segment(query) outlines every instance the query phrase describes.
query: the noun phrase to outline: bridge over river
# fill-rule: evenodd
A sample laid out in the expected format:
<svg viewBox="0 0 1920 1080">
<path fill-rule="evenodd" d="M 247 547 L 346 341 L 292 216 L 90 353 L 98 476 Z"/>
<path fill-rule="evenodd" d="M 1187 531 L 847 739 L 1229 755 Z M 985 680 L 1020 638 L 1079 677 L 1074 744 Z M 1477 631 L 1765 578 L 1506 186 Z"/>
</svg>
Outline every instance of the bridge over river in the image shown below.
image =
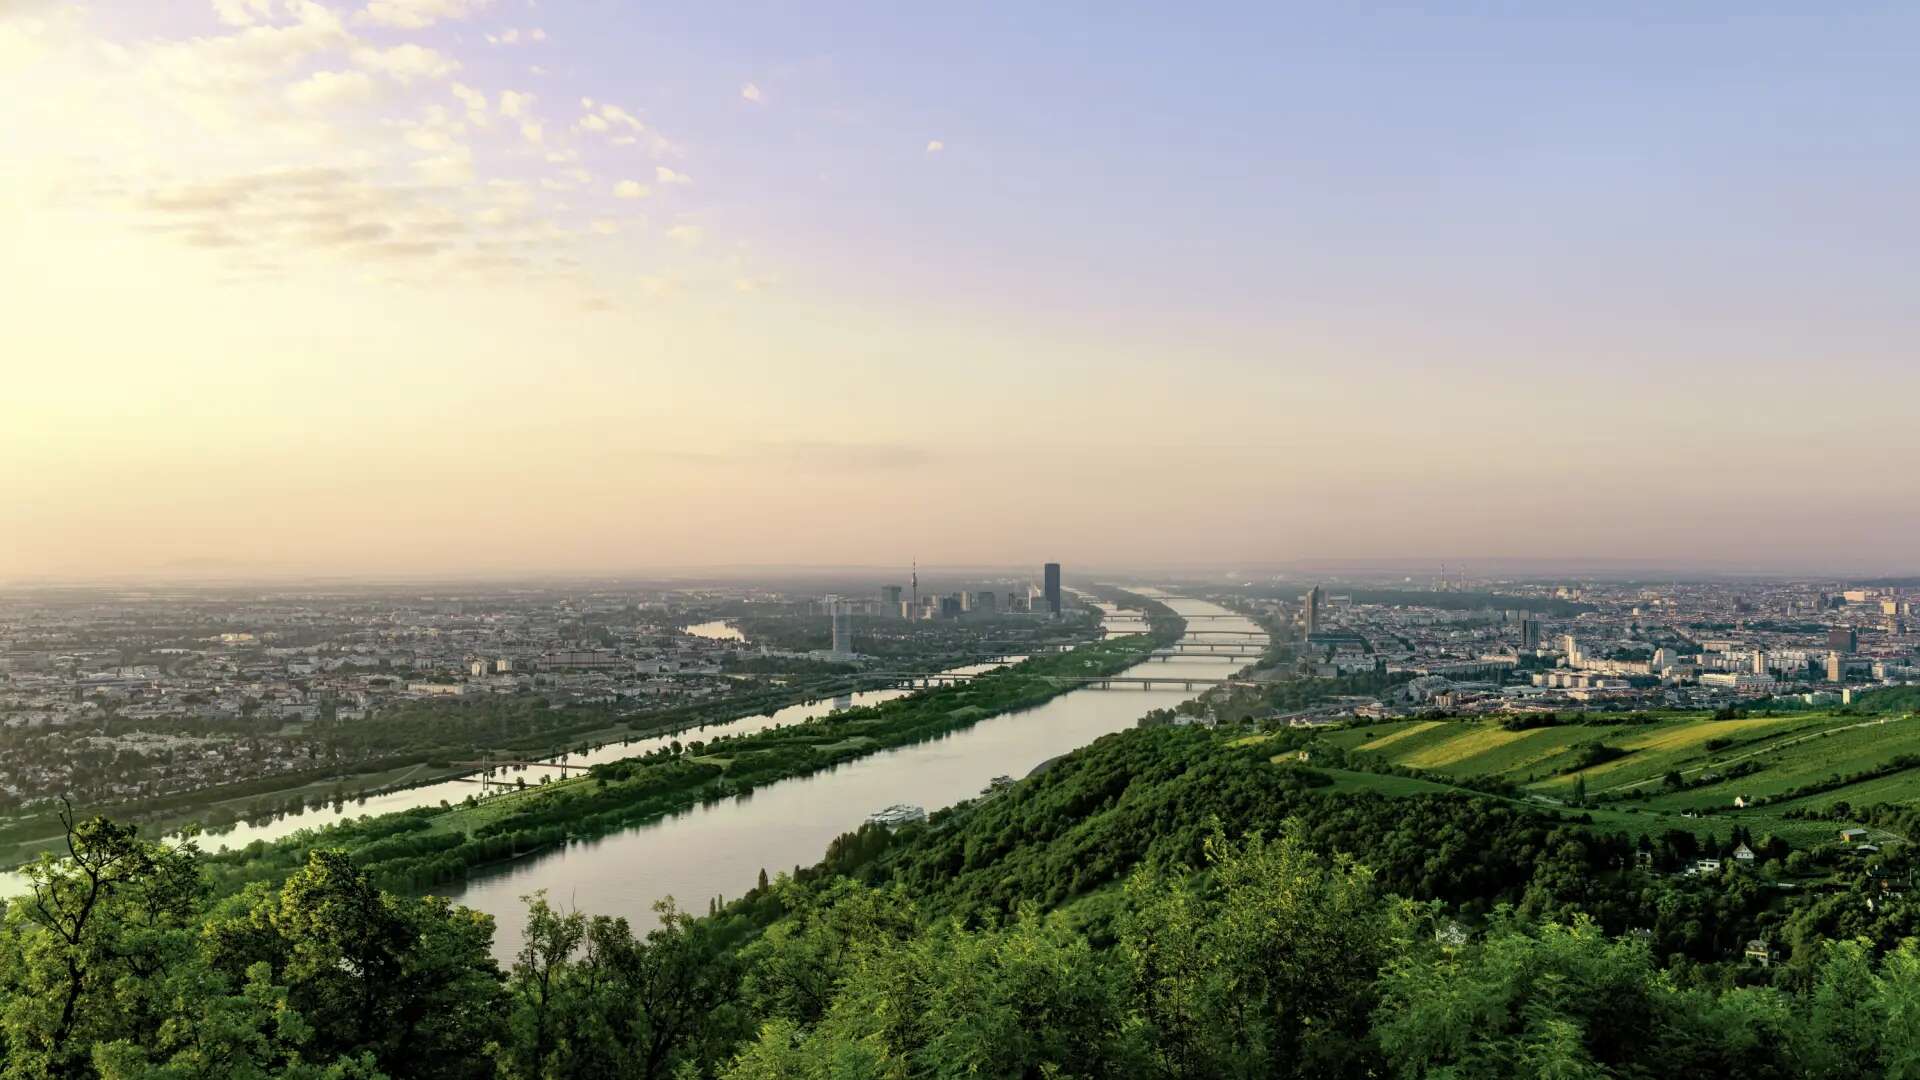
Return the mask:
<svg viewBox="0 0 1920 1080">
<path fill-rule="evenodd" d="M 991 716 L 942 738 L 872 754 L 805 777 L 773 782 L 744 796 L 701 805 L 659 821 L 477 872 L 464 883 L 445 887 L 452 899 L 496 918 L 495 954 L 509 961 L 520 945 L 526 909 L 520 898 L 541 888 L 557 901 L 585 912 L 626 917 L 640 933 L 656 925 L 653 903 L 670 894 L 683 910 L 703 911 L 711 897 L 737 897 L 752 887 L 763 867 L 769 874 L 818 861 L 833 838 L 859 828 L 871 811 L 905 802 L 933 811 L 976 795 L 997 775 L 1026 776 L 1037 763 L 1068 753 L 1104 735 L 1134 727 L 1146 712 L 1173 707 L 1207 688 L 1235 682 L 1234 648 L 1191 650 L 1174 647 L 1111 675 L 1074 677 L 1075 688 L 1033 708 Z M 1205 601 L 1157 596 L 1191 623 L 1179 645 L 1218 643 L 1256 650 L 1266 637 L 1251 621 Z M 904 683 L 967 678 L 954 673 L 887 672 Z M 680 737 L 709 739 L 730 729 L 717 726 Z M 898 686 L 875 694 L 897 696 L 912 690 Z M 811 715 L 823 715 L 832 705 L 824 701 Z"/>
</svg>

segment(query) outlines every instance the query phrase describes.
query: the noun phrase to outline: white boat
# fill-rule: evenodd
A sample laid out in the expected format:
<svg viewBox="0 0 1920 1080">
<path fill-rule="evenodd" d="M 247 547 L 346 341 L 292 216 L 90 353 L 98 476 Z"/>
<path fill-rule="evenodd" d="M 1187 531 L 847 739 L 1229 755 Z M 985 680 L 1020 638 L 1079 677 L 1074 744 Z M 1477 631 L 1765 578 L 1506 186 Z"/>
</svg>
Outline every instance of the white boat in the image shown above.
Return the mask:
<svg viewBox="0 0 1920 1080">
<path fill-rule="evenodd" d="M 927 820 L 927 813 L 923 807 L 911 804 L 896 804 L 870 814 L 868 818 L 868 823 L 884 825 L 890 828 L 897 828 L 903 825 L 923 822 Z"/>
</svg>

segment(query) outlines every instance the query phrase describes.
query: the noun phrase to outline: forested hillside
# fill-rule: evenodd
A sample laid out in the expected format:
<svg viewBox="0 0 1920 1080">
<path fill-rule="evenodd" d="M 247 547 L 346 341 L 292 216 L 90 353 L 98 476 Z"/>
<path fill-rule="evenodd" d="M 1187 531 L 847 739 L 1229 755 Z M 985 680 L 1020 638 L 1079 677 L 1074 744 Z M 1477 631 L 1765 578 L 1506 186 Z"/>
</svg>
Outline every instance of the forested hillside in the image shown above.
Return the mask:
<svg viewBox="0 0 1920 1080">
<path fill-rule="evenodd" d="M 1640 837 L 1476 792 L 1361 789 L 1297 757 L 1317 736 L 1285 731 L 1251 735 L 1159 726 L 1109 736 L 1003 793 L 893 833 L 873 826 L 839 840 L 821 864 L 774 880 L 714 915 L 668 912 L 660 928 L 638 937 L 625 924 L 530 897 L 525 948 L 504 970 L 489 954 L 490 920 L 439 901 L 384 892 L 361 863 L 382 864 L 378 842 L 354 852 L 315 850 L 285 878 L 233 888 L 190 848 L 160 847 L 104 821 L 74 824 L 74 860 L 37 867 L 31 893 L 8 906 L 0 946 L 0 1030 L 8 1077 L 442 1077 L 1395 1076 L 1904 1075 L 1920 1060 L 1920 973 L 1905 859 L 1891 856 L 1826 890 L 1778 890 L 1763 869 L 1690 876 L 1673 872 L 1735 841 L 1686 832 Z M 1764 843 L 1763 867 L 1792 853 Z"/>
</svg>

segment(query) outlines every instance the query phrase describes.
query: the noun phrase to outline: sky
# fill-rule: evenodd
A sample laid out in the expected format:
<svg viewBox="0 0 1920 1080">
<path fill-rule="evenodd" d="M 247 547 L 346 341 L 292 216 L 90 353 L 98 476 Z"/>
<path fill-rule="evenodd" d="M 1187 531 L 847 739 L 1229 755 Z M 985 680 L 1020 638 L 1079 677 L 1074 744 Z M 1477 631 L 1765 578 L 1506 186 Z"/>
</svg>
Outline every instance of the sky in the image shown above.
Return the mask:
<svg viewBox="0 0 1920 1080">
<path fill-rule="evenodd" d="M 1919 571 L 1919 184 L 1920 9 L 1892 4 L 976 5 L 655 3 L 549 0 L 0 0 L 0 582 L 228 574 L 600 574 L 745 564 L 1199 565 L 1376 558 L 1630 560 L 1730 570 Z"/>
</svg>

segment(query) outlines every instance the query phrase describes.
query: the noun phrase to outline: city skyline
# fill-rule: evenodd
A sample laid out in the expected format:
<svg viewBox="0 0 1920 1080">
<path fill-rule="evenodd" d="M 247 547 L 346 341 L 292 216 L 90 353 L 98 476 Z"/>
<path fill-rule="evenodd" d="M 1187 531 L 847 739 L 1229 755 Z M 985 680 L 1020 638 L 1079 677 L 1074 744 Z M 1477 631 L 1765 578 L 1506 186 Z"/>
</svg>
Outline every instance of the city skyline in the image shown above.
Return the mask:
<svg viewBox="0 0 1920 1080">
<path fill-rule="evenodd" d="M 1913 226 L 1904 209 L 1920 152 L 1900 109 L 1918 79 L 1901 50 L 1920 14 L 1720 5 L 1437 15 L 1226 6 L 1194 13 L 1115 8 L 1098 19 L 1004 4 L 956 14 L 837 4 L 828 12 L 690 5 L 636 11 L 512 0 L 234 0 L 166 6 L 19 0 L 0 10 L 0 113 L 12 151 L 0 191 L 0 293 L 11 317 L 0 452 L 0 582 L 211 575 L 586 575 L 686 566 L 889 562 L 902 549 L 939 563 L 1004 562 L 1020 551 L 1071 552 L 1076 566 L 1270 565 L 1304 560 L 1602 558 L 1706 569 L 1911 573 L 1920 509 L 1911 310 Z"/>
</svg>

